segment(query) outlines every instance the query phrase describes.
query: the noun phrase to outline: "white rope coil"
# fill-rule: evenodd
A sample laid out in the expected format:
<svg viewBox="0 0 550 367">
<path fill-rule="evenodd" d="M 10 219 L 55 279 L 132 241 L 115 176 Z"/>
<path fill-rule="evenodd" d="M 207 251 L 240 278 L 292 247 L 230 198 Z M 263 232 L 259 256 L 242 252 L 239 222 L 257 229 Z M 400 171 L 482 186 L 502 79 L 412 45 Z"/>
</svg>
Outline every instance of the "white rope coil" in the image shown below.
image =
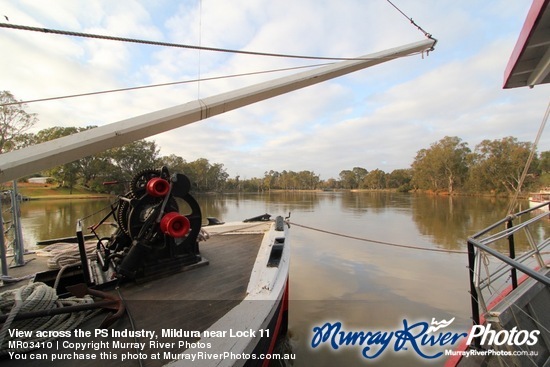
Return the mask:
<svg viewBox="0 0 550 367">
<path fill-rule="evenodd" d="M 50 245 L 40 250 L 36 251 L 37 256 L 49 257 L 47 264 L 49 269 L 59 269 L 67 265 L 72 265 L 76 263 L 80 263 L 80 258 L 78 246 L 73 243 L 65 243 L 62 242 Z M 97 241 L 87 241 L 85 243 L 86 255 L 88 259 L 93 260 L 97 258 L 96 251 L 95 253 Z"/>
<path fill-rule="evenodd" d="M 31 350 L 22 348 L 18 349 L 8 348 L 9 341 L 14 340 L 19 340 L 39 342 L 44 342 L 56 339 L 56 337 L 36 337 L 36 331 L 60 331 L 73 330 L 82 323 L 95 315 L 99 310 L 89 310 L 21 320 L 14 320 L 18 313 L 22 313 L 53 309 L 81 304 L 94 303 L 93 299 L 88 295 L 82 298 L 71 297 L 64 299 L 59 299 L 54 288 L 50 287 L 43 283 L 32 283 L 14 290 L 10 290 L 0 293 L 0 315 L 8 315 L 7 319 L 0 330 L 0 355 L 4 355 L 10 352 L 23 352 Z M 33 338 L 13 336 L 9 334 L 9 329 L 24 331 L 33 331 Z"/>
</svg>

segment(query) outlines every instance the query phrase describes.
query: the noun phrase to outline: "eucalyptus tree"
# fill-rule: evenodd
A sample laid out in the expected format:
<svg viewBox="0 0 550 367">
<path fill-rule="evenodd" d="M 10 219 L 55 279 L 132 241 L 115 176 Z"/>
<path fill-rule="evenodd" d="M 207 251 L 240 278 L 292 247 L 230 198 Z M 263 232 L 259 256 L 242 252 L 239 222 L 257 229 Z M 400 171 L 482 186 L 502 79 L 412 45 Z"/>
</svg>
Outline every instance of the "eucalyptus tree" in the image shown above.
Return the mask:
<svg viewBox="0 0 550 367">
<path fill-rule="evenodd" d="M 363 185 L 366 177 L 368 176 L 369 172 L 367 169 L 360 167 L 355 167 L 351 170 L 355 176 L 356 188 L 363 188 Z"/>
<path fill-rule="evenodd" d="M 410 183 L 412 178 L 412 169 L 396 169 L 387 175 L 387 188 L 398 189 L 405 192 L 411 189 Z"/>
<path fill-rule="evenodd" d="M 550 186 L 550 151 L 545 151 L 540 154 L 540 160 L 539 165 L 540 173 L 541 171 L 539 182 L 540 180 L 540 186 L 544 187 L 545 188 Z"/>
<path fill-rule="evenodd" d="M 43 175 L 51 177 L 58 182 L 60 186 L 67 187 L 72 191 L 75 185 L 80 181 L 85 187 L 90 187 L 94 179 L 104 173 L 107 168 L 106 158 L 103 155 L 100 154 L 86 157 L 62 165 L 53 167 L 43 172 Z M 43 129 L 33 135 L 32 140 L 33 144 L 43 143 L 47 141 L 74 134 L 78 132 L 93 128 L 95 126 L 79 127 L 68 127 L 56 126 L 49 128 Z"/>
<path fill-rule="evenodd" d="M 364 188 L 376 190 L 383 189 L 387 188 L 387 176 L 385 172 L 379 169 L 375 169 L 370 171 L 364 178 L 362 184 Z"/>
<path fill-rule="evenodd" d="M 531 143 L 525 142 L 520 142 L 514 137 L 506 137 L 499 140 L 484 140 L 476 146 L 474 156 L 470 179 L 472 186 L 483 191 L 504 192 L 511 194 L 519 190 L 520 179 L 528 159 L 532 147 Z M 539 172 L 539 163 L 537 157 L 529 168 L 526 185 L 531 184 Z"/>
<path fill-rule="evenodd" d="M 28 145 L 30 136 L 24 133 L 29 129 L 37 122 L 36 114 L 28 113 L 25 111 L 26 105 L 19 101 L 8 91 L 0 91 L 0 154 Z"/>
<path fill-rule="evenodd" d="M 351 170 L 342 170 L 339 174 L 339 176 L 341 184 L 344 189 L 354 189 L 358 187 L 358 184 L 356 174 Z"/>
<path fill-rule="evenodd" d="M 145 170 L 158 169 L 161 163 L 159 159 L 159 149 L 154 141 L 139 140 L 125 145 L 107 150 L 105 154 L 108 159 L 109 167 L 106 175 L 110 180 L 125 183 L 130 182 L 136 175 Z"/>
<path fill-rule="evenodd" d="M 466 143 L 462 142 L 460 138 L 447 136 L 437 142 L 432 144 L 429 149 L 423 149 L 417 152 L 414 162 L 412 163 L 413 177 L 412 181 L 418 188 L 436 191 L 445 190 L 452 194 L 458 186 L 462 185 L 467 178 L 469 158 L 471 152 Z"/>
</svg>

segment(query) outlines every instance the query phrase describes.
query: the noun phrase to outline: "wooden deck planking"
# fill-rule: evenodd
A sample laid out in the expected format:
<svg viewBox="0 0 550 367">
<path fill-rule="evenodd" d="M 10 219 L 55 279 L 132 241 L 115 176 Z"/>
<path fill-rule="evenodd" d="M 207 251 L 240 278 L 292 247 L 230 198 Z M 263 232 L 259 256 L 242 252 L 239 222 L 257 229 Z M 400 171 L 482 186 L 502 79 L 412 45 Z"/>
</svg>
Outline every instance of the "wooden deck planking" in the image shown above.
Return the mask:
<svg viewBox="0 0 550 367">
<path fill-rule="evenodd" d="M 251 272 L 264 234 L 232 234 L 230 235 L 214 235 L 207 241 L 200 245 L 201 255 L 209 261 L 208 265 L 142 284 L 126 284 L 121 287 L 121 292 L 134 321 L 136 330 L 152 330 L 156 331 L 160 341 L 179 341 L 196 342 L 197 338 L 180 338 L 168 339 L 160 337 L 162 329 L 190 330 L 203 331 L 244 299 Z M 44 362 L 30 360 L 18 361 L 2 359 L 2 364 L 14 366 L 41 366 Z M 114 324 L 112 328 L 122 330 L 133 330 L 129 318 L 125 316 Z M 102 314 L 79 328 L 93 330 L 97 327 L 106 314 Z M 167 362 L 148 359 L 142 363 L 146 366 L 158 367 Z M 113 361 L 113 365 L 138 366 L 137 360 L 123 363 L 119 360 Z M 96 366 L 99 361 L 81 360 L 77 362 L 83 366 Z M 180 353 L 187 348 L 162 349 L 162 352 L 169 351 Z M 75 361 L 69 361 L 57 365 L 74 365 Z M 150 343 L 147 339 L 141 338 L 140 342 Z M 134 342 L 134 338 L 129 338 L 124 341 Z M 101 362 L 109 365 L 109 359 Z M 80 343 L 87 340 L 79 339 Z"/>
</svg>

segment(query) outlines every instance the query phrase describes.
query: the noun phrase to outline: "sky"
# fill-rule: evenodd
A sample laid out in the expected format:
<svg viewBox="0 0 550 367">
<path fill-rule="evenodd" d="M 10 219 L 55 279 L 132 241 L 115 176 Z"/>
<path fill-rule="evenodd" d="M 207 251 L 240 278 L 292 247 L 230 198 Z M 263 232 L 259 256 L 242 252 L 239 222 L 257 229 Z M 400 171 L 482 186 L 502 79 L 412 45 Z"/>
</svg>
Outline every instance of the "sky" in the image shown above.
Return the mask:
<svg viewBox="0 0 550 367">
<path fill-rule="evenodd" d="M 322 179 L 337 178 L 342 170 L 362 167 L 368 170 L 380 169 L 388 173 L 396 169 L 409 168 L 417 153 L 447 136 L 457 136 L 473 150 L 482 141 L 514 136 L 520 141 L 534 142 L 548 103 L 549 85 L 506 90 L 502 88 L 504 71 L 530 6 L 531 1 L 493 0 L 391 0 L 438 42 L 433 52 L 395 60 L 151 137 L 160 149 L 160 156 L 175 154 L 189 161 L 204 158 L 223 165 L 230 177 L 263 177 L 265 171 L 314 171 Z M 191 0 L 187 1 L 85 0 L 0 0 L 0 22 L 37 27 L 191 45 L 261 52 L 336 57 L 356 57 L 423 40 L 425 36 L 385 0 Z M 6 90 L 22 101 L 115 89 L 317 64 L 325 61 L 266 57 L 126 43 L 0 28 L 0 90 Z M 281 72 L 58 100 L 28 103 L 25 111 L 37 114 L 38 121 L 31 132 L 55 126 L 100 126 L 290 74 Z M 550 150 L 550 138 L 545 131 L 538 146 L 538 152 Z"/>
</svg>

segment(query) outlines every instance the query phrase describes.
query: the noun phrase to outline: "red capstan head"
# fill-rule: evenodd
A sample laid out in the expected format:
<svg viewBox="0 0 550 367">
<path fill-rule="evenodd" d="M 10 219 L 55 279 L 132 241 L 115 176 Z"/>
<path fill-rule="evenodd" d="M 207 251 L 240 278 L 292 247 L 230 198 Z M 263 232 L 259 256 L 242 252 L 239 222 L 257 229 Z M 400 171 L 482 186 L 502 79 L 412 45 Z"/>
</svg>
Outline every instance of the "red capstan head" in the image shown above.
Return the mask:
<svg viewBox="0 0 550 367">
<path fill-rule="evenodd" d="M 162 197 L 169 193 L 170 188 L 170 185 L 168 181 L 164 179 L 158 177 L 154 177 L 147 182 L 146 186 L 146 190 L 148 194 L 154 197 Z"/>
<path fill-rule="evenodd" d="M 190 223 L 188 218 L 176 212 L 171 212 L 164 215 L 161 220 L 160 225 L 161 231 L 166 234 L 174 238 L 180 238 L 185 236 L 189 232 L 190 228 Z"/>
</svg>

